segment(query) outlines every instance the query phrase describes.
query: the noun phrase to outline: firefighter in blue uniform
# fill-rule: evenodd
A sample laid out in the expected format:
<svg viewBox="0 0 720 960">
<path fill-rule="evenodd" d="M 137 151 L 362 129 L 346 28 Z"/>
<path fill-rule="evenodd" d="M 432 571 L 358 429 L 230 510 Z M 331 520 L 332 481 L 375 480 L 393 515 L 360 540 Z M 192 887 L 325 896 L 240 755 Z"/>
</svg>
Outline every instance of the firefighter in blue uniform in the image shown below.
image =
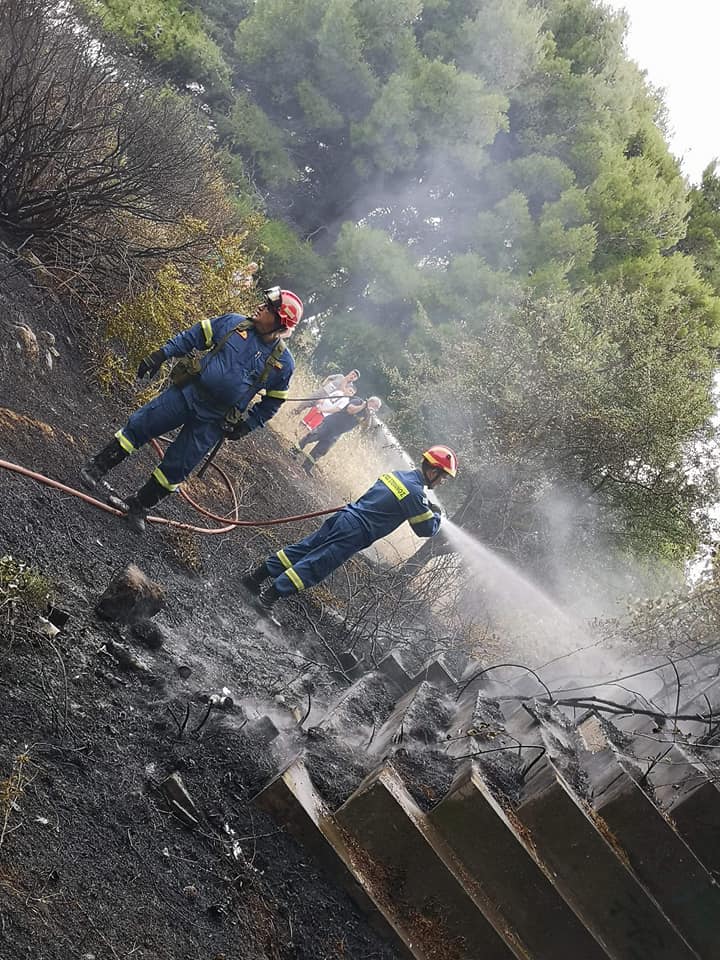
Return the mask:
<svg viewBox="0 0 720 960">
<path fill-rule="evenodd" d="M 324 417 L 320 424 L 300 439 L 297 445 L 290 450 L 291 456 L 296 457 L 302 452 L 305 458 L 303 465 L 304 470 L 309 476 L 319 460 L 326 455 L 342 436 L 359 426 L 369 430 L 374 422 L 374 414 L 383 406 L 380 398 L 373 396 L 365 400 L 358 398 L 351 399 L 343 409 Z M 312 454 L 305 449 L 308 445 L 313 446 Z"/>
<path fill-rule="evenodd" d="M 143 533 L 148 511 L 177 488 L 216 443 L 224 437 L 236 440 L 263 426 L 277 412 L 287 395 L 295 361 L 283 342 L 303 316 L 303 303 L 293 292 L 274 287 L 264 292 L 264 301 L 251 319 L 232 313 L 200 322 L 169 340 L 165 345 L 142 360 L 137 371 L 138 378 L 155 376 L 166 359 L 185 358 L 171 372 L 171 386 L 132 414 L 127 423 L 80 471 L 80 479 L 86 489 L 92 490 L 109 471 L 150 440 L 178 427 L 182 428 L 148 481 L 127 502 L 129 524 L 136 532 Z M 251 401 L 260 390 L 265 391 L 261 400 L 248 410 Z M 199 361 L 193 351 L 208 351 Z"/>
<path fill-rule="evenodd" d="M 375 484 L 355 502 L 349 504 L 325 521 L 319 529 L 302 540 L 273 554 L 243 578 L 242 583 L 256 596 L 259 608 L 269 611 L 278 600 L 316 585 L 357 552 L 390 533 L 407 520 L 418 537 L 429 537 L 437 534 L 441 520 L 440 514 L 431 509 L 424 488 L 433 489 L 449 476 L 455 478 L 457 470 L 457 456 L 447 446 L 435 445 L 424 451 L 421 468 L 409 471 L 396 471 L 381 475 Z M 269 577 L 274 580 L 263 589 L 262 585 Z"/>
</svg>

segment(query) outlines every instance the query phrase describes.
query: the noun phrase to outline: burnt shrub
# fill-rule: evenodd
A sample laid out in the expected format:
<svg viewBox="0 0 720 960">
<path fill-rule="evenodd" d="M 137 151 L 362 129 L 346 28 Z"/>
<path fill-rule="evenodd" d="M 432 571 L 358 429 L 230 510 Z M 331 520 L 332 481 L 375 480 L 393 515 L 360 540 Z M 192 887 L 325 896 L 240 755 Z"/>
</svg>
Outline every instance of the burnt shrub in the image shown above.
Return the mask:
<svg viewBox="0 0 720 960">
<path fill-rule="evenodd" d="M 4 0 L 0 5 L 0 235 L 9 247 L 29 253 L 35 262 L 66 288 L 89 298 L 123 294 L 130 286 L 149 277 L 167 257 L 194 259 L 225 229 L 231 215 L 206 116 L 192 101 L 140 74 L 133 62 L 111 51 L 78 20 L 67 3 L 61 10 L 53 0 Z"/>
</svg>

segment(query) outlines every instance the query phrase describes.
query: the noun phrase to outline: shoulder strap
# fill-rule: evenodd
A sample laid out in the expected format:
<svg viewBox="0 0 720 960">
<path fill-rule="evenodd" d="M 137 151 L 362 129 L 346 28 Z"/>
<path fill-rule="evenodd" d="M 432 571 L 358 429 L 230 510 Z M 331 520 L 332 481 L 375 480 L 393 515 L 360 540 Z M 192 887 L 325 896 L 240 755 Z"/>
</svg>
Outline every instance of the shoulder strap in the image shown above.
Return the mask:
<svg viewBox="0 0 720 960">
<path fill-rule="evenodd" d="M 229 330 L 213 348 L 204 356 L 205 365 L 214 356 L 221 351 L 233 335 L 248 330 L 254 326 L 251 320 L 245 319 L 239 324 Z"/>
<path fill-rule="evenodd" d="M 235 333 L 241 333 L 255 328 L 252 320 L 245 319 L 227 332 L 223 338 L 214 346 L 204 359 L 206 363 L 213 356 L 220 352 Z M 286 347 L 284 340 L 280 339 L 274 346 L 267 358 L 263 369 L 257 382 L 258 385 L 263 385 L 267 380 L 273 367 L 285 351 Z"/>
<path fill-rule="evenodd" d="M 265 365 L 258 381 L 260 385 L 264 384 L 267 380 L 273 367 L 285 351 L 286 345 L 284 340 L 278 340 L 273 349 L 266 359 Z"/>
</svg>

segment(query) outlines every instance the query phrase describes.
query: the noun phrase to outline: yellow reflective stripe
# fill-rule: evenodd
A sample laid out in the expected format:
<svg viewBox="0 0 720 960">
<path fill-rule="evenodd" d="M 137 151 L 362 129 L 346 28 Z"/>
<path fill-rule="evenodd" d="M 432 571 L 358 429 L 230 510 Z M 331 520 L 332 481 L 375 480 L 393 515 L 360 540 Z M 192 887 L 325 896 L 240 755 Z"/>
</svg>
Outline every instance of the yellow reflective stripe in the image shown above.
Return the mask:
<svg viewBox="0 0 720 960">
<path fill-rule="evenodd" d="M 171 492 L 175 492 L 181 484 L 171 484 L 161 469 L 158 466 L 153 472 L 153 476 L 160 485 Z"/>
<path fill-rule="evenodd" d="M 291 563 L 287 557 L 284 550 L 279 550 L 276 555 L 282 564 L 285 569 L 291 568 Z"/>
<path fill-rule="evenodd" d="M 127 453 L 132 454 L 136 449 L 129 439 L 125 436 L 122 430 L 118 430 L 114 435 L 120 444 L 120 445 Z"/>
<path fill-rule="evenodd" d="M 285 570 L 285 573 L 299 592 L 305 589 L 304 584 L 300 577 L 297 574 L 292 567 Z"/>
<path fill-rule="evenodd" d="M 432 510 L 429 510 L 424 513 L 408 518 L 409 523 L 414 524 L 420 523 L 427 520 L 433 518 L 434 514 Z"/>
<path fill-rule="evenodd" d="M 385 484 L 398 500 L 402 500 L 409 495 L 409 491 L 401 481 L 392 473 L 387 473 L 380 476 L 379 480 Z"/>
<path fill-rule="evenodd" d="M 265 396 L 285 400 L 288 396 L 289 392 L 288 390 L 267 390 Z"/>
<path fill-rule="evenodd" d="M 205 339 L 205 343 L 207 349 L 212 345 L 213 340 L 212 323 L 210 319 L 206 318 L 201 321 L 201 326 Z"/>
</svg>

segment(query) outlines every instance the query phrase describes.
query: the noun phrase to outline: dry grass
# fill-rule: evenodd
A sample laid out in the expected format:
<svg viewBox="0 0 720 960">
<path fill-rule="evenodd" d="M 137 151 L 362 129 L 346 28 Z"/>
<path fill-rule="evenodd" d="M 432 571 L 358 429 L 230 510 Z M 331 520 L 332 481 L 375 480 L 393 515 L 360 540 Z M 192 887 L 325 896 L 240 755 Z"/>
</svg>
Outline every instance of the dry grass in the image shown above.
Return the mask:
<svg viewBox="0 0 720 960">
<path fill-rule="evenodd" d="M 55 439 L 64 444 L 75 444 L 75 438 L 69 434 L 57 430 L 46 423 L 32 418 L 5 407 L 0 407 L 0 432 L 5 431 L 12 432 L 16 431 L 29 432 L 42 435 L 46 439 L 51 440 Z"/>
<path fill-rule="evenodd" d="M 10 829 L 10 821 L 14 812 L 19 811 L 19 802 L 22 797 L 27 786 L 35 777 L 29 772 L 32 765 L 29 751 L 25 751 L 14 758 L 12 769 L 8 777 L 0 783 L 0 846 L 1 848 Z"/>
</svg>

